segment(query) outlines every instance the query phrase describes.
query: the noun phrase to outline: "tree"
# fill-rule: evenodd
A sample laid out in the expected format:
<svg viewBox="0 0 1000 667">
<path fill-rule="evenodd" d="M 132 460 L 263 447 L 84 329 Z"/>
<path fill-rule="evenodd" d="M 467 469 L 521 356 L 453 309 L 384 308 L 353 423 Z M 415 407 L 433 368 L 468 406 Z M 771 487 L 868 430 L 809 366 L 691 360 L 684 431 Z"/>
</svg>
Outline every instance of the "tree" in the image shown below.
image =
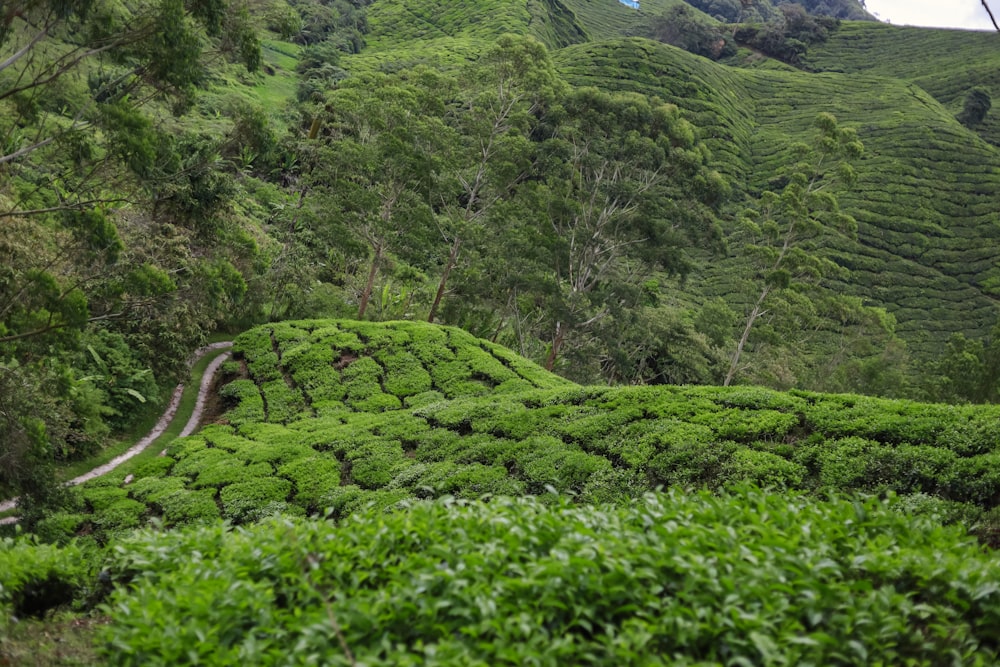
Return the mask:
<svg viewBox="0 0 1000 667">
<path fill-rule="evenodd" d="M 204 79 L 208 60 L 224 55 L 252 67 L 259 63 L 259 49 L 249 16 L 223 0 L 137 0 L 131 3 L 48 0 L 16 0 L 3 4 L 0 20 L 0 181 L 0 382 L 3 386 L 0 458 L 12 474 L 0 482 L 5 491 L 37 496 L 51 481 L 51 459 L 92 454 L 102 443 L 109 426 L 126 427 L 138 412 L 127 402 L 155 391 L 154 373 L 175 374 L 203 331 L 223 316 L 209 310 L 239 294 L 242 277 L 229 260 L 236 257 L 221 212 L 232 193 L 229 179 L 214 168 L 222 162 L 210 143 L 173 126 L 168 131 L 151 120 L 185 110 Z"/>
<path fill-rule="evenodd" d="M 441 120 L 444 113 L 443 93 L 450 87 L 444 78 L 430 70 L 421 69 L 390 75 L 377 75 L 349 80 L 327 96 L 323 143 L 310 178 L 314 189 L 313 207 L 323 207 L 327 224 L 345 229 L 369 248 L 371 253 L 367 274 L 358 296 L 358 319 L 364 318 L 381 268 L 391 252 L 420 252 L 426 245 L 432 217 L 431 202 L 437 189 L 443 164 L 447 162 L 455 141 L 454 132 Z"/>
<path fill-rule="evenodd" d="M 992 106 L 992 100 L 989 91 L 982 87 L 974 87 L 967 95 L 964 104 L 963 111 L 957 116 L 957 120 L 966 127 L 972 128 L 982 123 Z"/>
<path fill-rule="evenodd" d="M 982 5 L 988 14 L 996 30 L 1000 33 L 1000 25 L 998 25 L 997 21 L 991 9 L 986 0 L 981 0 Z"/>
<path fill-rule="evenodd" d="M 748 210 L 742 219 L 743 231 L 748 240 L 743 249 L 753 269 L 753 279 L 759 286 L 756 296 L 746 317 L 723 384 L 728 386 L 740 370 L 741 357 L 755 325 L 767 312 L 768 301 L 777 293 L 786 290 L 798 290 L 817 281 L 824 276 L 842 269 L 818 253 L 818 241 L 824 236 L 835 231 L 852 235 L 856 233 L 856 221 L 840 211 L 836 198 L 829 191 L 835 184 L 850 185 L 856 180 L 850 161 L 862 156 L 863 146 L 852 129 L 839 127 L 835 117 L 827 113 L 820 113 L 814 122 L 818 132 L 813 146 L 800 145 L 793 147 L 800 158 L 786 176 L 787 182 L 779 194 L 770 190 L 763 193 L 754 209 Z"/>
<path fill-rule="evenodd" d="M 442 204 L 442 213 L 439 217 L 441 234 L 451 245 L 441 270 L 441 276 L 428 316 L 429 323 L 435 320 L 464 240 L 484 227 L 492 209 L 507 196 L 530 169 L 532 148 L 529 136 L 546 107 L 561 86 L 545 47 L 534 38 L 503 35 L 479 60 L 464 79 L 475 83 L 462 92 L 466 97 L 454 114 L 454 124 L 461 135 L 461 147 L 454 153 L 452 175 L 457 186 Z"/>
<path fill-rule="evenodd" d="M 549 347 L 544 364 L 551 371 L 568 339 L 592 332 L 599 322 L 637 304 L 641 298 L 641 286 L 652 270 L 681 275 L 689 268 L 685 247 L 700 235 L 709 238 L 716 229 L 711 207 L 720 201 L 726 188 L 722 178 L 704 168 L 707 154 L 697 142 L 694 131 L 676 107 L 635 94 L 608 94 L 589 87 L 572 92 L 564 102 L 566 117 L 544 149 L 540 162 L 545 184 L 537 190 L 538 204 L 550 233 L 547 249 L 551 283 L 544 298 L 548 301 Z"/>
</svg>

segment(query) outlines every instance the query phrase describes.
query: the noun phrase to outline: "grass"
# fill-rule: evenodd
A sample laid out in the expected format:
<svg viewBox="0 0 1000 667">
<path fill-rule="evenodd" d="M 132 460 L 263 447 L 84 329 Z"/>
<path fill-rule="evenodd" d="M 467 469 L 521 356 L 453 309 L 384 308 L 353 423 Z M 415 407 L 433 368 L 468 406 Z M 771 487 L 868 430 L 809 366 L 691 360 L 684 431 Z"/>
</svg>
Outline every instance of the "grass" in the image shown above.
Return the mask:
<svg viewBox="0 0 1000 667">
<path fill-rule="evenodd" d="M 94 644 L 100 628 L 109 621 L 104 617 L 63 611 L 43 619 L 24 619 L 12 625 L 0 647 L 0 664 L 24 667 L 88 666 L 100 663 Z"/>
<path fill-rule="evenodd" d="M 296 99 L 298 77 L 295 70 L 298 63 L 299 45 L 272 39 L 264 39 L 262 43 L 262 59 L 265 70 L 251 90 L 272 116 L 278 116 L 285 107 Z"/>
</svg>

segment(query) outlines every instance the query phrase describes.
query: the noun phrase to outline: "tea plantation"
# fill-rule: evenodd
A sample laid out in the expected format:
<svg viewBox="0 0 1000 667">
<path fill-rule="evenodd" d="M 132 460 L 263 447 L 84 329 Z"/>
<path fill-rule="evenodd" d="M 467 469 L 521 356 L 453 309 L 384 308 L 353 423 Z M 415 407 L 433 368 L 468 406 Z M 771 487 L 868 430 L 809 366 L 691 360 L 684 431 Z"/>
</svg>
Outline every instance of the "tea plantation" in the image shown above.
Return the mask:
<svg viewBox="0 0 1000 667">
<path fill-rule="evenodd" d="M 865 22 L 845 22 L 829 43 L 810 52 L 817 68 L 834 69 L 843 62 L 845 71 L 813 72 L 738 68 L 722 65 L 649 40 L 631 39 L 573 45 L 554 53 L 554 59 L 569 83 L 656 96 L 678 105 L 697 125 L 718 169 L 752 194 L 773 186 L 782 166 L 790 163 L 792 144 L 811 141 L 811 123 L 819 112 L 834 113 L 842 125 L 855 128 L 865 147 L 865 157 L 855 165 L 857 185 L 838 194 L 842 208 L 858 221 L 857 239 L 832 235 L 822 252 L 850 272 L 849 279 L 831 279 L 828 286 L 837 293 L 854 295 L 886 308 L 898 321 L 897 331 L 915 353 L 933 356 L 953 333 L 984 336 L 995 320 L 995 290 L 1000 281 L 1000 256 L 998 252 L 994 194 L 1000 187 L 1000 152 L 955 119 L 965 91 L 978 83 L 974 73 L 955 73 L 951 56 L 937 60 L 915 84 L 918 66 L 910 65 L 909 78 L 896 69 L 921 60 L 917 53 L 903 50 L 904 43 L 945 53 L 955 51 L 976 62 L 975 52 L 996 72 L 996 36 L 950 31 L 911 30 Z M 738 260 L 722 258 L 705 264 L 690 289 L 704 297 L 732 297 L 740 292 Z M 928 81 L 936 75 L 961 91 L 947 94 Z M 872 57 L 874 48 L 890 50 L 886 56 Z"/>
<path fill-rule="evenodd" d="M 776 392 L 752 387 L 580 387 L 548 373 L 504 349 L 476 339 L 461 330 L 411 322 L 377 324 L 340 321 L 302 321 L 254 328 L 234 341 L 239 361 L 231 364 L 232 379 L 221 392 L 232 406 L 223 421 L 170 445 L 162 457 L 134 471 L 131 483 L 123 485 L 124 470 L 93 481 L 82 489 L 80 513 L 54 515 L 42 523 L 41 532 L 97 530 L 99 535 L 136 527 L 155 516 L 168 527 L 221 517 L 239 525 L 273 513 L 343 517 L 368 504 L 389 507 L 413 498 L 562 493 L 587 502 L 633 498 L 661 486 L 715 488 L 740 483 L 821 493 L 834 492 L 901 493 L 913 507 L 972 522 L 992 510 L 1000 499 L 1000 407 L 930 405 L 849 395 Z"/>
<path fill-rule="evenodd" d="M 739 387 L 581 387 L 562 379 L 504 349 L 453 328 L 413 322 L 369 323 L 315 319 L 260 326 L 237 337 L 222 394 L 230 408 L 219 421 L 171 444 L 163 456 L 95 480 L 80 490 L 77 511 L 52 515 L 37 526 L 38 537 L 63 547 L 10 538 L 0 542 L 0 602 L 4 624 L 71 601 L 108 619 L 96 643 L 108 664 L 540 664 L 941 664 L 995 664 L 1000 638 L 1000 569 L 981 541 L 993 541 L 991 516 L 1000 496 L 1000 408 L 941 405 Z"/>
</svg>

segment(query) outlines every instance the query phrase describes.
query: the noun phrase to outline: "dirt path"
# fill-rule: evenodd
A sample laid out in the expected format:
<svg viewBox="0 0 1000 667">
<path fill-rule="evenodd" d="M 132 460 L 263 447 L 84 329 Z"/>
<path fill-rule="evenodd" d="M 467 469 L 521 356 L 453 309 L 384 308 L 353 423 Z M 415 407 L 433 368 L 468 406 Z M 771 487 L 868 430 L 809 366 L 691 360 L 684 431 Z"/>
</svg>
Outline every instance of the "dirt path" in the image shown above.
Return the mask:
<svg viewBox="0 0 1000 667">
<path fill-rule="evenodd" d="M 172 394 L 171 399 L 165 411 L 151 431 L 125 452 L 111 460 L 67 482 L 70 485 L 78 485 L 110 472 L 143 451 L 163 434 L 175 418 L 185 386 L 179 383 Z M 190 435 L 198 427 L 204 408 L 207 395 L 219 367 L 230 356 L 229 352 L 220 355 L 209 364 L 202 377 L 195 407 L 179 437 Z M 206 355 L 231 346 L 232 342 L 218 342 L 197 349 L 189 361 L 189 368 Z M 0 512 L 11 510 L 16 506 L 17 497 L 11 500 L 0 503 Z M 15 517 L 0 518 L 0 525 L 15 522 Z"/>
</svg>

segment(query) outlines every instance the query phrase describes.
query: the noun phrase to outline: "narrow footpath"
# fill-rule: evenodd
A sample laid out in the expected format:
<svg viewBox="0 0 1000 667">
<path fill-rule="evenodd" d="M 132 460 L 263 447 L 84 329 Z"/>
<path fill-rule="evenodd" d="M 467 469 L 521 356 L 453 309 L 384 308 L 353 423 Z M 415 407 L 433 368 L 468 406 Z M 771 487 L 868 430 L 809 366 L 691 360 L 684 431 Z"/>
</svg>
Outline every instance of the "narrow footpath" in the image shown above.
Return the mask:
<svg viewBox="0 0 1000 667">
<path fill-rule="evenodd" d="M 185 415 L 177 415 L 185 384 L 177 384 L 166 409 L 151 431 L 125 452 L 111 460 L 67 482 L 68 485 L 78 485 L 110 472 L 146 449 L 162 435 L 176 419 L 183 419 Z M 205 407 L 208 392 L 213 383 L 215 375 L 219 368 L 231 355 L 228 351 L 217 356 L 209 365 L 202 376 L 195 405 L 179 437 L 184 437 L 194 432 L 199 426 Z M 188 363 L 190 368 L 205 356 L 231 347 L 231 340 L 207 345 L 195 351 Z M 0 512 L 9 511 L 15 507 L 18 499 L 14 498 L 0 503 Z M 7 517 L 0 520 L 0 525 L 17 522 L 17 517 Z"/>
</svg>

